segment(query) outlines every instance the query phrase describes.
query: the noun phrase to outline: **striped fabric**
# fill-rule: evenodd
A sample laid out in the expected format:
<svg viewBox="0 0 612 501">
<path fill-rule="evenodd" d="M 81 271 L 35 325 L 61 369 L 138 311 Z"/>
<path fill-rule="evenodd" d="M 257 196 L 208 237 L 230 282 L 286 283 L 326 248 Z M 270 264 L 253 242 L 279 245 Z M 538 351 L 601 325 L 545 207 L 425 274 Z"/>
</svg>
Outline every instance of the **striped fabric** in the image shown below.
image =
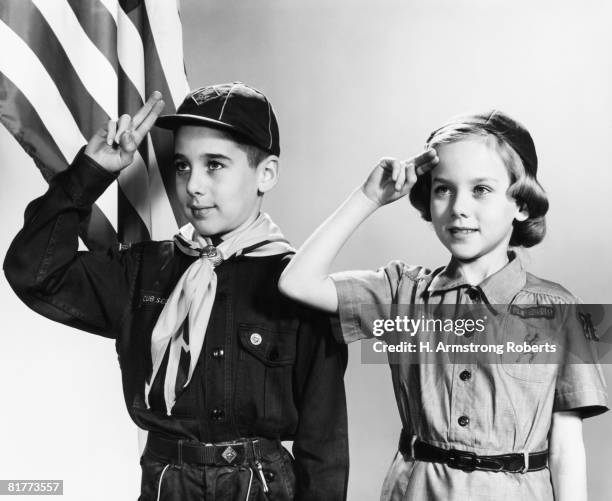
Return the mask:
<svg viewBox="0 0 612 501">
<path fill-rule="evenodd" d="M 173 113 L 188 91 L 183 62 L 181 25 L 176 0 L 1 0 L 0 6 L 0 120 L 33 159 L 46 180 L 67 167 L 79 150 L 103 123 L 124 113 L 133 115 L 152 91 L 161 90 L 167 105 L 162 113 Z M 155 128 L 141 145 L 133 163 L 119 174 L 118 221 L 114 226 L 97 207 L 81 235 L 89 249 L 104 248 L 117 243 L 116 226 L 119 241 L 127 243 L 156 238 L 169 238 L 178 229 L 173 176 L 158 166 L 170 164 L 172 136 L 168 131 Z"/>
</svg>

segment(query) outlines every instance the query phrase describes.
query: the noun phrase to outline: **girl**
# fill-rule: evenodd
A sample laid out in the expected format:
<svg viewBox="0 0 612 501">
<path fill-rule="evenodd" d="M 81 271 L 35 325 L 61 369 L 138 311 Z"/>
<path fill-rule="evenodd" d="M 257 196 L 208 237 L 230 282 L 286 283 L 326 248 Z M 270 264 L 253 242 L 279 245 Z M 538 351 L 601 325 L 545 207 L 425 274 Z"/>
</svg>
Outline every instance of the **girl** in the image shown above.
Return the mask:
<svg viewBox="0 0 612 501">
<path fill-rule="evenodd" d="M 562 287 L 525 272 L 518 257 L 508 247 L 531 247 L 544 237 L 548 200 L 536 178 L 537 156 L 531 136 L 522 125 L 498 110 L 455 119 L 430 135 L 425 152 L 407 161 L 383 158 L 362 186 L 308 239 L 281 277 L 279 285 L 284 293 L 315 307 L 339 314 L 343 342 L 347 343 L 373 335 L 369 329 L 372 307 L 383 318 L 391 305 L 499 304 L 510 314 L 535 317 L 535 323 L 549 320 L 555 304 L 576 303 L 576 299 Z M 582 418 L 607 411 L 604 382 L 596 363 L 543 365 L 478 363 L 414 364 L 400 357 L 399 363 L 391 365 L 394 388 L 403 426 L 399 449 L 384 483 L 381 500 L 586 500 L 585 459 L 581 425 Z M 328 273 L 333 259 L 353 231 L 375 210 L 407 195 L 426 221 L 431 221 L 439 240 L 452 253 L 448 266 L 432 270 L 395 261 L 376 271 Z M 580 330 L 570 329 L 571 338 L 585 340 Z"/>
</svg>

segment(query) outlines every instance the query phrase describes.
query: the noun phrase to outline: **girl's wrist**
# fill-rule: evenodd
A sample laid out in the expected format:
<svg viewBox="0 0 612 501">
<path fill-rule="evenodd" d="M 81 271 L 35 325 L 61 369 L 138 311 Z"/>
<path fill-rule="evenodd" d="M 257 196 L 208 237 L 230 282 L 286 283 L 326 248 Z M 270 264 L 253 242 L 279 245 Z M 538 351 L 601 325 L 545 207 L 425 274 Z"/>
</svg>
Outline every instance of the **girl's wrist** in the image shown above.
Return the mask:
<svg viewBox="0 0 612 501">
<path fill-rule="evenodd" d="M 364 204 L 366 204 L 372 209 L 372 213 L 383 205 L 377 200 L 368 195 L 365 189 L 365 185 L 361 185 L 359 189 L 355 190 L 354 195 L 357 194 Z"/>
</svg>

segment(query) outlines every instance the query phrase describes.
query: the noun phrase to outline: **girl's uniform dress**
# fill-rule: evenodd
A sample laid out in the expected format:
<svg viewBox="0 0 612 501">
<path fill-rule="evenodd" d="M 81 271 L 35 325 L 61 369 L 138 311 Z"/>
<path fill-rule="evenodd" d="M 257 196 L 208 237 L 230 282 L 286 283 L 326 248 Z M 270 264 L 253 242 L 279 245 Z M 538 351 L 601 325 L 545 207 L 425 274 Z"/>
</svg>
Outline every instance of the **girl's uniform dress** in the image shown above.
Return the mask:
<svg viewBox="0 0 612 501">
<path fill-rule="evenodd" d="M 516 362 L 517 355 L 501 355 L 498 363 L 410 363 L 409 357 L 399 357 L 390 365 L 395 394 L 405 434 L 441 448 L 467 451 L 480 455 L 497 455 L 511 453 L 534 453 L 548 449 L 548 436 L 554 411 L 578 410 L 584 418 L 607 411 L 607 396 L 603 376 L 594 356 L 583 363 L 528 364 Z M 342 340 L 347 343 L 372 336 L 373 312 L 381 318 L 388 317 L 390 305 L 484 305 L 527 314 L 525 339 L 533 342 L 536 331 L 551 320 L 549 314 L 563 316 L 562 310 L 554 311 L 557 305 L 576 303 L 577 299 L 559 285 L 538 278 L 524 271 L 519 258 L 511 254 L 511 262 L 475 288 L 445 268 L 433 271 L 395 261 L 376 271 L 350 271 L 331 275 L 337 287 Z M 477 470 L 468 472 L 441 463 L 413 460 L 410 455 L 398 452 L 385 479 L 381 500 L 416 500 L 473 501 L 506 500 L 539 501 L 554 500 L 549 468 L 523 473 L 496 472 Z M 579 318 L 564 319 L 566 343 L 588 344 Z M 539 310 L 534 305 L 549 306 Z"/>
</svg>

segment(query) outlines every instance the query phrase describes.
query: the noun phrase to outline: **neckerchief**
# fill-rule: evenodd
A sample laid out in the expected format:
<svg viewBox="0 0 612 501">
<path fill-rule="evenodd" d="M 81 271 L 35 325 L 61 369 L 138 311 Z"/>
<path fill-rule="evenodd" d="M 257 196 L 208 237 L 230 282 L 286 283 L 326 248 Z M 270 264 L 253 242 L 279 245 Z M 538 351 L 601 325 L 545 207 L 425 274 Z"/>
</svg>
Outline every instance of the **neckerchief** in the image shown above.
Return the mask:
<svg viewBox="0 0 612 501">
<path fill-rule="evenodd" d="M 258 217 L 247 227 L 223 241 L 216 247 L 212 246 L 209 239 L 198 234 L 191 224 L 184 226 L 174 238 L 176 246 L 185 254 L 199 257 L 183 273 L 169 297 L 153 329 L 151 341 L 152 375 L 145 387 L 145 401 L 149 409 L 149 392 L 168 349 L 169 353 L 164 386 L 164 396 L 167 414 L 170 415 L 176 399 L 177 392 L 189 385 L 204 343 L 204 339 L 216 293 L 217 277 L 214 268 L 230 257 L 243 254 L 252 257 L 268 256 L 295 252 L 280 230 L 267 214 L 261 212 Z M 189 366 L 184 384 L 177 380 L 182 357 L 184 362 L 188 356 Z"/>
</svg>

